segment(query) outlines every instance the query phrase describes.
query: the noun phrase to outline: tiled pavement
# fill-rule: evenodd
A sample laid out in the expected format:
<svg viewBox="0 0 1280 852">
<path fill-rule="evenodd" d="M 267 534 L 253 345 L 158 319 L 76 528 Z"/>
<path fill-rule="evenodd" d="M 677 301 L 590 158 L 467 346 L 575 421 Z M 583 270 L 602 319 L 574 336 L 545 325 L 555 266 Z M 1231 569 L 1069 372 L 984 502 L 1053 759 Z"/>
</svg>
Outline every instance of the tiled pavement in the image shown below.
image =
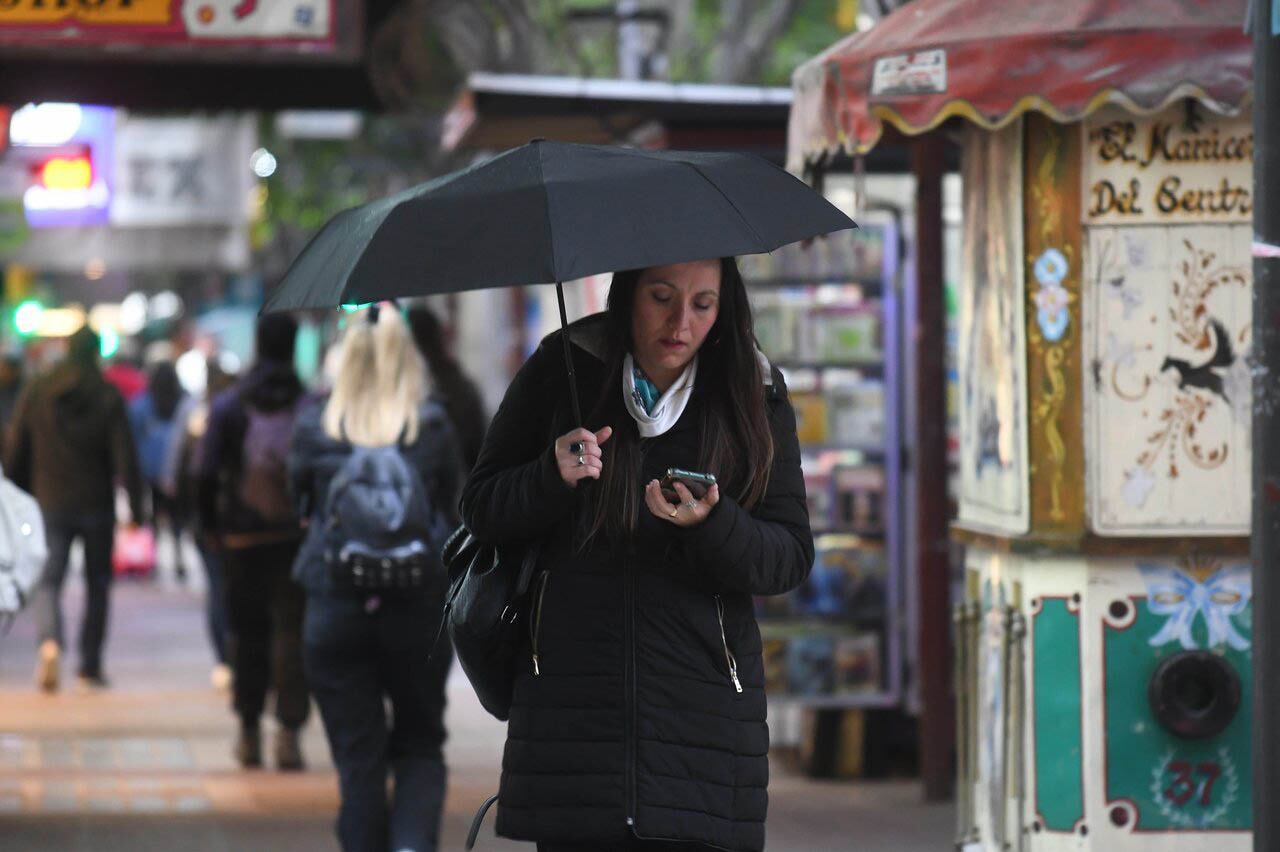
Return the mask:
<svg viewBox="0 0 1280 852">
<path fill-rule="evenodd" d="M 38 695 L 31 685 L 35 641 L 30 617 L 23 616 L 9 636 L 0 638 L 0 850 L 7 852 L 209 852 L 335 850 L 331 826 L 337 803 L 336 787 L 318 718 L 308 728 L 304 746 L 311 767 L 306 773 L 285 775 L 270 771 L 241 772 L 230 756 L 231 722 L 225 699 L 208 685 L 210 659 L 203 631 L 198 589 L 164 580 L 156 583 L 129 582 L 117 585 L 107 659 L 112 690 L 84 695 L 68 683 L 57 696 Z M 950 848 L 951 807 L 920 805 L 916 785 L 820 783 L 782 773 L 774 767 L 768 848 L 781 851 L 940 852 Z M 495 787 L 502 746 L 503 726 L 485 716 L 457 671 L 450 683 L 448 763 L 450 782 L 442 849 L 459 850 L 472 812 Z M 499 840 L 485 831 L 478 847 L 483 850 L 529 850 L 533 847 Z M 66 596 L 70 625 L 78 623 L 79 597 L 74 581 Z"/>
</svg>

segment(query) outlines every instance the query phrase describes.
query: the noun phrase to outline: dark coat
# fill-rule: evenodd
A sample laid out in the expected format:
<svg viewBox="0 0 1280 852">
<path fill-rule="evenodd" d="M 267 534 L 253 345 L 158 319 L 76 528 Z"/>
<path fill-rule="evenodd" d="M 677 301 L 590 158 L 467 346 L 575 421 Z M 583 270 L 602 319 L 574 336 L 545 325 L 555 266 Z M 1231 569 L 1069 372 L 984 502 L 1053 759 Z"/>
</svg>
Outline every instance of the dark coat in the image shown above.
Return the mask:
<svg viewBox="0 0 1280 852">
<path fill-rule="evenodd" d="M 126 486 L 134 522 L 142 522 L 142 480 L 124 401 L 117 389 L 106 381 L 96 366 L 76 363 L 69 358 L 30 383 L 16 405 L 9 428 L 5 462 L 6 473 L 18 486 L 32 493 L 45 513 L 89 513 L 114 515 L 115 486 L 118 479 Z"/>
<path fill-rule="evenodd" d="M 516 678 L 500 790 L 497 832 L 515 839 L 609 845 L 629 836 L 703 842 L 730 850 L 760 850 L 764 846 L 769 747 L 761 642 L 751 596 L 785 593 L 805 580 L 814 556 L 793 414 L 779 373 L 772 371 L 769 404 L 776 456 L 766 497 L 749 513 L 725 493 L 705 523 L 684 531 L 641 509 L 638 535 L 622 547 L 600 543 L 578 553 L 570 544 L 578 492 L 559 479 L 552 439 L 572 428 L 559 332 L 544 341 L 513 381 L 487 435 L 478 464 L 464 489 L 463 516 L 476 536 L 494 542 L 539 538 L 543 543 L 527 654 Z M 696 390 L 681 420 L 664 435 L 643 441 L 643 470 L 637 489 L 672 466 L 697 469 L 699 397 Z M 571 328 L 580 388 L 599 388 L 603 380 L 599 319 L 589 318 Z M 730 674 L 730 658 L 736 660 L 740 693 Z M 588 427 L 636 428 L 631 422 Z"/>
<path fill-rule="evenodd" d="M 352 443 L 333 439 L 325 433 L 322 423 L 323 399 L 303 408 L 296 423 L 288 466 L 291 490 L 301 517 L 309 519 L 306 538 L 294 564 L 294 577 L 311 595 L 331 592 L 324 553 L 324 513 L 331 482 L 353 451 Z M 461 457 L 453 431 L 442 405 L 432 401 L 425 404 L 420 413 L 420 427 L 416 442 L 401 448 L 412 469 L 418 470 L 432 506 L 440 515 L 440 541 L 432 543 L 439 547 L 457 522 L 456 504 L 461 480 Z"/>
</svg>

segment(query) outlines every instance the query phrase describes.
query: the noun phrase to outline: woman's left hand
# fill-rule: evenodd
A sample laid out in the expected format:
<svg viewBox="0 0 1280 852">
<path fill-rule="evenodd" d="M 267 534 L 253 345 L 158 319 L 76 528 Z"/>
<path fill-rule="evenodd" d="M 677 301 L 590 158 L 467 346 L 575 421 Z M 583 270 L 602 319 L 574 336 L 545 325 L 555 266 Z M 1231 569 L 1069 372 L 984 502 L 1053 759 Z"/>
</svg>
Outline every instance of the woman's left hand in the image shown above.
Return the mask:
<svg viewBox="0 0 1280 852">
<path fill-rule="evenodd" d="M 661 519 L 680 527 L 687 528 L 698 525 L 706 519 L 719 500 L 718 485 L 712 485 L 701 500 L 695 498 L 684 484 L 675 481 L 674 487 L 681 500 L 680 504 L 672 504 L 663 495 L 658 482 L 655 478 L 645 488 L 645 502 L 652 514 Z"/>
</svg>

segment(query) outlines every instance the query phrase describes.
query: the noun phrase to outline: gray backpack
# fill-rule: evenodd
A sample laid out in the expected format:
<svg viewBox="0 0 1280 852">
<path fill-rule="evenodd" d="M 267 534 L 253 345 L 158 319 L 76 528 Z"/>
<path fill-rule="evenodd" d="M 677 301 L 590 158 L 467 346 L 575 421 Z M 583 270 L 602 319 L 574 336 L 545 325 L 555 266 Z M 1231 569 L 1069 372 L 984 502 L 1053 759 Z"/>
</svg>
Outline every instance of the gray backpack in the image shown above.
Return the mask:
<svg viewBox="0 0 1280 852">
<path fill-rule="evenodd" d="M 403 589 L 421 589 L 444 585 L 444 570 L 438 546 L 447 532 L 418 472 L 410 466 L 397 445 L 377 447 L 355 447 L 331 481 L 325 507 L 325 553 L 334 587 L 369 591 Z"/>
<path fill-rule="evenodd" d="M 0 469 L 0 628 L 7 629 L 16 614 L 25 604 L 42 574 L 48 554 L 42 515 L 35 499 L 4 477 Z"/>
</svg>

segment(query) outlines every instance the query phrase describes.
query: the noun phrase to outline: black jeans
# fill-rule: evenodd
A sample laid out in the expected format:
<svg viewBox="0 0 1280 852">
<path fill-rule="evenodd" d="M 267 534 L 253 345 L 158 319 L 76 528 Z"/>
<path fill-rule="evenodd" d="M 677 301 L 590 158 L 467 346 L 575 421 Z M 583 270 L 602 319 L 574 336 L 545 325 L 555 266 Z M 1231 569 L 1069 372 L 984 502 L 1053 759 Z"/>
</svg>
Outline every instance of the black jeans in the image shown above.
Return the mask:
<svg viewBox="0 0 1280 852">
<path fill-rule="evenodd" d="M 453 655 L 446 640 L 431 654 L 443 604 L 425 597 L 376 597 L 311 595 L 308 600 L 304 636 L 307 675 L 320 709 L 340 783 L 341 805 L 336 830 L 344 852 L 384 852 L 390 850 L 436 851 L 446 780 L 443 760 L 445 684 Z M 394 776 L 394 794 L 388 803 L 387 780 Z M 393 717 L 387 722 L 385 700 L 389 698 Z"/>
<path fill-rule="evenodd" d="M 108 622 L 110 589 L 113 577 L 111 561 L 114 538 L 114 514 L 110 511 L 97 513 L 46 513 L 44 517 L 49 556 L 32 604 L 37 623 L 39 641 L 53 640 L 64 648 L 61 594 L 67 571 L 70 550 L 74 540 L 79 537 L 83 542 L 86 598 L 79 636 L 79 674 L 91 677 L 102 676 L 102 651 Z"/>
<path fill-rule="evenodd" d="M 299 545 L 295 541 L 240 549 L 228 549 L 222 552 L 228 624 L 228 652 L 233 671 L 233 707 L 245 726 L 256 725 L 264 711 L 268 692 L 275 691 L 274 714 L 283 727 L 296 730 L 305 723 L 311 707 L 303 668 L 301 639 L 305 594 L 291 578 L 292 564 Z"/>
<path fill-rule="evenodd" d="M 206 602 L 206 621 L 211 644 L 217 663 L 224 664 L 229 662 L 227 646 L 228 638 L 228 623 L 223 558 L 221 554 L 198 544 L 198 551 L 205 570 L 207 583 Z"/>
</svg>

